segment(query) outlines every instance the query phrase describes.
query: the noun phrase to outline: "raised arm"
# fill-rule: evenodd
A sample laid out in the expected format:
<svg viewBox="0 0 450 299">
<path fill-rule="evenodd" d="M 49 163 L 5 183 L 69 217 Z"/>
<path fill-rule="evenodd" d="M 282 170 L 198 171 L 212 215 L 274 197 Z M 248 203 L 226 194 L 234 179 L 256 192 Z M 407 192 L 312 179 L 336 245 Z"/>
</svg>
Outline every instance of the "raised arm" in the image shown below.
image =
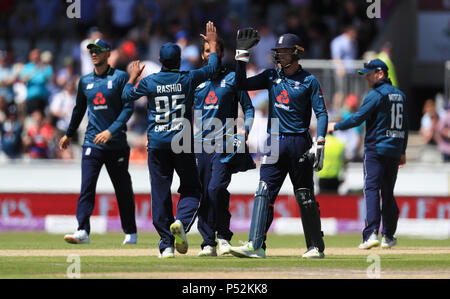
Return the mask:
<svg viewBox="0 0 450 299">
<path fill-rule="evenodd" d="M 334 125 L 334 130 L 344 130 L 359 126 L 363 122 L 369 118 L 373 111 L 377 106 L 380 100 L 380 96 L 376 94 L 370 94 L 370 92 L 364 101 L 362 105 L 358 111 L 345 120 L 341 122 Z"/>
<path fill-rule="evenodd" d="M 213 22 L 209 21 L 206 25 L 206 35 L 200 34 L 204 41 L 209 44 L 210 52 L 209 60 L 207 65 L 201 68 L 196 70 L 190 71 L 190 73 L 192 80 L 192 85 L 196 86 L 203 82 L 208 80 L 212 75 L 218 71 L 219 67 L 219 60 L 216 52 L 217 46 L 217 41 L 218 37 L 216 28 Z"/>
<path fill-rule="evenodd" d="M 247 78 L 246 69 L 246 63 L 241 61 L 237 61 L 236 68 L 236 88 L 239 90 L 246 90 L 246 91 L 266 89 L 267 87 L 267 80 L 269 71 L 267 70 L 262 73 L 252 77 Z"/>
<path fill-rule="evenodd" d="M 149 94 L 149 90 L 147 89 L 146 82 L 146 78 L 142 79 L 136 84 L 132 80 L 131 76 L 132 74 L 130 73 L 130 78 L 127 83 L 124 87 L 122 93 L 122 100 L 126 102 L 136 101 L 137 100 L 144 96 L 148 96 Z M 139 68 L 139 61 L 136 61 L 131 64 L 133 64 L 135 68 Z M 130 72 L 131 72 L 132 67 L 130 67 Z"/>
<path fill-rule="evenodd" d="M 247 28 L 242 30 L 238 30 L 237 35 L 237 41 L 236 54 L 235 58 L 237 62 L 236 69 L 236 88 L 239 90 L 257 90 L 266 88 L 266 77 L 267 77 L 265 73 L 255 76 L 251 78 L 247 78 L 246 69 L 246 65 L 249 61 L 251 47 L 252 48 L 257 45 L 260 39 L 258 31 L 252 28 Z"/>
<path fill-rule="evenodd" d="M 238 98 L 243 110 L 244 114 L 244 125 L 247 137 L 253 125 L 255 113 L 255 110 L 253 106 L 250 98 L 247 92 L 245 91 L 238 91 L 237 94 Z"/>
</svg>

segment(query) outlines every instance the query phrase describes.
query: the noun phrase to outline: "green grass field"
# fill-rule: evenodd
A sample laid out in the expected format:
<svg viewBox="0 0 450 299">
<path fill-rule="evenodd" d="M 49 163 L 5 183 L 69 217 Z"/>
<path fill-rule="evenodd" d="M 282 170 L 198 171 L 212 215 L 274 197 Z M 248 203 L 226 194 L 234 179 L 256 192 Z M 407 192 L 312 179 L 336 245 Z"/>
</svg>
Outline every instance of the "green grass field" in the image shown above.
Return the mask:
<svg viewBox="0 0 450 299">
<path fill-rule="evenodd" d="M 190 252 L 186 255 L 177 254 L 174 259 L 159 259 L 157 248 L 159 237 L 155 234 L 140 234 L 138 245 L 122 246 L 123 234 L 92 235 L 90 245 L 73 245 L 65 243 L 62 235 L 54 235 L 43 233 L 1 233 L 0 238 L 0 278 L 67 278 L 67 272 L 74 261 L 67 258 L 72 255 L 79 256 L 81 278 L 197 278 L 201 279 L 216 278 L 280 278 L 284 279 L 311 278 L 367 278 L 367 269 L 378 260 L 379 278 L 450 278 L 450 240 L 425 240 L 400 237 L 398 246 L 390 250 L 374 249 L 365 252 L 356 248 L 360 241 L 360 235 L 325 236 L 326 250 L 326 258 L 322 260 L 306 260 L 301 258 L 301 254 L 306 250 L 303 236 L 269 234 L 268 242 L 267 259 L 241 259 L 230 256 L 200 258 L 196 256 L 200 248 L 201 238 L 199 234 L 188 234 Z M 247 234 L 236 234 L 232 241 L 233 245 L 239 245 L 238 240 L 246 240 Z"/>
</svg>

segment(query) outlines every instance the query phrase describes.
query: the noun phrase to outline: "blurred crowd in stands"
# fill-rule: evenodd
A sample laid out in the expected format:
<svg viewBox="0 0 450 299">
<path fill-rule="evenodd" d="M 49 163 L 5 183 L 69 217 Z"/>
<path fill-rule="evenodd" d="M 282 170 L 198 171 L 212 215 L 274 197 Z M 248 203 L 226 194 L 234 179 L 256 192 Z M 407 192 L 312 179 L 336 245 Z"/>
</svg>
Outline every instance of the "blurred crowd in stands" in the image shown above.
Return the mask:
<svg viewBox="0 0 450 299">
<path fill-rule="evenodd" d="M 213 20 L 226 44 L 226 51 L 223 63 L 226 67 L 234 68 L 235 37 L 238 29 L 250 26 L 257 28 L 261 35 L 261 42 L 253 49 L 251 62 L 248 66 L 248 76 L 253 75 L 274 66 L 271 51 L 278 35 L 288 32 L 300 35 L 306 50 L 303 59 L 332 59 L 340 65 L 335 72 L 343 78 L 349 71 L 347 60 L 362 59 L 395 6 L 397 0 L 382 0 L 382 18 L 376 20 L 367 18 L 366 12 L 369 2 L 354 0 L 133 0 L 77 0 L 81 5 L 81 19 L 72 19 L 67 16 L 67 10 L 72 1 L 48 0 L 2 0 L 0 6 L 0 157 L 7 159 L 25 158 L 32 159 L 71 159 L 77 156 L 76 146 L 72 146 L 72 151 L 59 152 L 57 142 L 67 129 L 75 102 L 79 77 L 94 71 L 86 45 L 97 38 L 102 38 L 112 43 L 114 48 L 109 62 L 112 67 L 125 70 L 131 60 L 139 59 L 146 64 L 146 75 L 160 71 L 158 59 L 160 46 L 169 41 L 178 43 L 182 49 L 182 59 L 181 70 L 191 70 L 201 66 L 200 37 L 207 21 Z M 135 112 L 128 124 L 129 142 L 132 149 L 131 161 L 146 163 L 146 100 L 136 101 Z M 441 121 L 427 108 L 428 119 L 423 120 L 424 136 L 440 145 L 448 160 L 450 154 L 449 143 L 449 113 L 441 113 Z M 268 107 L 266 91 L 249 92 L 256 110 L 254 126 L 249 138 L 249 147 L 254 149 L 265 140 Z M 358 109 L 362 99 L 354 94 L 324 95 L 333 105 L 329 107 L 333 121 L 344 118 Z M 345 161 L 360 161 L 363 127 L 336 136 L 346 143 Z M 74 142 L 81 145 L 86 122 L 86 117 Z M 425 127 L 443 130 L 442 134 L 425 133 Z M 345 85 L 344 81 L 337 80 L 336 86 Z"/>
</svg>

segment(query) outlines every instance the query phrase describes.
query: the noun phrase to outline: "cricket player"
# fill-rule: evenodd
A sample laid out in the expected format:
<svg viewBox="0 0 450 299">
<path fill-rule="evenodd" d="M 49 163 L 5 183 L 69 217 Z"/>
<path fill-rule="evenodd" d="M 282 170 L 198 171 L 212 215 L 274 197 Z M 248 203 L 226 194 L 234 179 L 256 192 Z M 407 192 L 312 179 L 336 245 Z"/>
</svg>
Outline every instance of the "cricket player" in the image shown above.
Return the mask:
<svg viewBox="0 0 450 299">
<path fill-rule="evenodd" d="M 366 128 L 364 162 L 364 196 L 366 204 L 366 223 L 362 235 L 363 241 L 358 248 L 363 249 L 369 249 L 379 245 L 378 236 L 381 220 L 383 225 L 381 248 L 390 248 L 396 245 L 397 241 L 394 235 L 397 227 L 399 211 L 394 195 L 394 189 L 399 168 L 406 164 L 406 150 L 408 139 L 408 126 L 407 103 L 405 94 L 393 86 L 389 78 L 389 70 L 386 64 L 378 58 L 365 64 L 363 69 L 358 71 L 367 81 L 371 89 L 359 110 L 349 118 L 339 123 L 330 123 L 327 131 L 344 130 L 358 126 L 366 120 Z M 382 208 L 380 208 L 380 192 L 382 200 Z"/>
<path fill-rule="evenodd" d="M 201 35 L 211 48 L 208 65 L 196 70 L 185 72 L 180 72 L 181 48 L 173 43 L 167 43 L 161 47 L 159 59 L 162 65 L 161 71 L 144 78 L 134 85 L 143 70 L 139 61 L 132 62 L 129 69 L 130 79 L 124 89 L 122 97 L 128 101 L 134 101 L 143 96 L 148 96 L 148 142 L 148 165 L 150 174 L 151 190 L 151 202 L 153 223 L 161 238 L 159 244 L 160 258 L 174 258 L 174 243 L 178 253 L 185 254 L 188 250 L 188 243 L 185 235 L 190 229 L 195 219 L 200 204 L 201 186 L 193 148 L 192 124 L 192 112 L 195 88 L 218 71 L 218 58 L 216 52 L 217 35 L 215 25 L 209 21 L 206 26 L 206 35 Z M 171 188 L 174 169 L 180 178 L 180 186 L 178 190 L 180 198 L 177 208 L 176 218 L 174 220 Z M 186 152 L 174 147 L 182 142 L 182 149 L 187 146 Z M 187 138 L 179 138 L 187 135 Z"/>
<path fill-rule="evenodd" d="M 82 165 L 82 182 L 80 196 L 78 200 L 76 216 L 78 221 L 78 230 L 73 234 L 68 234 L 63 239 L 69 243 L 78 244 L 89 244 L 90 220 L 95 204 L 96 185 L 101 169 L 105 165 L 114 187 L 119 209 L 122 227 L 126 235 L 123 244 L 137 244 L 137 231 L 135 217 L 135 202 L 131 179 L 128 170 L 130 150 L 126 136 L 126 124 L 133 112 L 133 104 L 122 100 L 122 91 L 128 80 L 127 73 L 110 67 L 107 62 L 110 55 L 111 47 L 109 43 L 98 38 L 96 41 L 87 45 L 95 68 L 93 72 L 81 77 L 79 82 L 76 103 L 66 135 L 61 138 L 59 144 L 60 150 L 64 150 L 70 145 L 72 138 L 79 126 L 87 109 L 89 120 L 83 146 Z"/>
<path fill-rule="evenodd" d="M 196 154 L 198 168 L 202 185 L 203 194 L 198 216 L 198 229 L 203 238 L 202 248 L 198 256 L 217 256 L 217 243 L 220 255 L 230 253 L 230 241 L 233 234 L 230 229 L 230 221 L 231 215 L 229 211 L 230 194 L 227 189 L 231 181 L 232 174 L 238 172 L 256 168 L 249 151 L 239 152 L 239 146 L 244 147 L 254 119 L 254 108 L 246 91 L 237 91 L 235 84 L 235 72 L 221 66 L 221 60 L 224 55 L 224 40 L 218 39 L 216 52 L 219 58 L 219 68 L 212 78 L 200 84 L 195 91 L 195 111 L 200 113 L 201 119 L 197 120 L 202 125 L 195 138 L 196 145 L 200 144 L 202 152 Z M 237 136 L 236 120 L 238 116 L 238 103 L 242 107 L 244 114 L 244 131 L 242 135 Z M 203 41 L 201 54 L 204 64 L 208 63 L 211 51 L 210 45 Z M 238 143 L 231 147 L 226 147 L 231 143 Z"/>
<path fill-rule="evenodd" d="M 269 93 L 269 117 L 268 132 L 271 138 L 277 138 L 279 142 L 279 155 L 276 162 L 267 155 L 264 157 L 260 170 L 260 181 L 255 194 L 253 212 L 248 243 L 240 247 L 232 247 L 231 252 L 238 257 L 264 258 L 266 246 L 265 242 L 267 232 L 273 220 L 274 212 L 274 203 L 287 174 L 289 174 L 300 210 L 307 250 L 303 255 L 304 258 L 324 258 L 324 247 L 319 207 L 314 195 L 313 170 L 319 171 L 323 165 L 323 154 L 328 120 L 328 116 L 319 82 L 313 75 L 303 70 L 299 63 L 300 55 L 304 50 L 300 38 L 293 34 L 284 34 L 279 37 L 273 50 L 277 68 L 269 69 L 254 77 L 246 78 L 246 64 L 249 60 L 249 50 L 259 42 L 259 34 L 255 29 L 248 28 L 238 32 L 236 58 L 237 62 L 236 79 L 237 89 L 248 90 L 268 89 Z M 314 110 L 317 120 L 317 141 L 313 143 L 309 130 L 312 110 Z M 279 130 L 271 129 L 271 121 L 275 119 L 279 124 Z"/>
</svg>

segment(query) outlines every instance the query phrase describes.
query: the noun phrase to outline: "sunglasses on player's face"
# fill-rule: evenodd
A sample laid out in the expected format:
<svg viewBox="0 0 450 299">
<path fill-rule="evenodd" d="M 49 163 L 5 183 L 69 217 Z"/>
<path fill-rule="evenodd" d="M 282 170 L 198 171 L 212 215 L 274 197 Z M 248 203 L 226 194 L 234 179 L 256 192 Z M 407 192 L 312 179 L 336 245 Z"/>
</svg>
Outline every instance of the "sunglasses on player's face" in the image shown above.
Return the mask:
<svg viewBox="0 0 450 299">
<path fill-rule="evenodd" d="M 100 48 L 91 48 L 89 51 L 89 52 L 91 55 L 95 53 L 96 55 L 97 53 L 97 55 L 102 53 L 105 52 L 106 52 L 106 51 Z"/>
</svg>

